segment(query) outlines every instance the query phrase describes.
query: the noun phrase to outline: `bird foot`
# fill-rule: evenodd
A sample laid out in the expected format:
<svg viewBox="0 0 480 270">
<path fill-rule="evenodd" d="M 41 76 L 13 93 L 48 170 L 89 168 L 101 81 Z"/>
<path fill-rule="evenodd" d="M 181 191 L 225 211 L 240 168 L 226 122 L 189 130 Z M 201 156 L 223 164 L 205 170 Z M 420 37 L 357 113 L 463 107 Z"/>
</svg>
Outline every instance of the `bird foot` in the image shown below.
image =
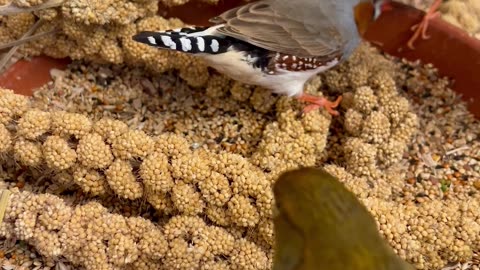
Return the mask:
<svg viewBox="0 0 480 270">
<path fill-rule="evenodd" d="M 332 102 L 327 99 L 323 97 L 320 97 L 307 94 L 302 94 L 302 95 L 298 97 L 298 100 L 306 102 L 311 104 L 307 105 L 303 110 L 303 114 L 306 114 L 310 112 L 319 108 L 323 107 L 332 115 L 336 116 L 340 115 L 338 111 L 334 110 L 340 103 L 342 99 L 342 96 L 340 96 L 333 102 Z"/>
<path fill-rule="evenodd" d="M 421 22 L 417 24 L 412 26 L 411 29 L 414 32 L 410 39 L 408 40 L 407 45 L 410 49 L 415 49 L 415 48 L 413 44 L 420 36 L 422 39 L 428 39 L 429 37 L 426 32 L 427 32 L 430 20 L 431 20 L 439 16 L 441 14 L 437 11 L 439 7 L 442 2 L 442 0 L 435 0 L 427 12 L 423 17 Z"/>
</svg>

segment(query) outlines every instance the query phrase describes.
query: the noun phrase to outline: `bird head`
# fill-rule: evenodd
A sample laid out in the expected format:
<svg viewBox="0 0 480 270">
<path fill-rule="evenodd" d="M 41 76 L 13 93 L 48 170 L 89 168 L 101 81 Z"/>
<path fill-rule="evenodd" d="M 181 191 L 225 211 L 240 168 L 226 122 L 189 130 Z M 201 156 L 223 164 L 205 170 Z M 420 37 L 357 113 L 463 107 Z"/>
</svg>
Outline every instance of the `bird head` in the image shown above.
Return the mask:
<svg viewBox="0 0 480 270">
<path fill-rule="evenodd" d="M 358 32 L 362 36 L 364 35 L 368 28 L 371 23 L 372 23 L 380 16 L 381 12 L 385 10 L 388 0 L 359 0 L 354 7 L 354 17 Z"/>
</svg>

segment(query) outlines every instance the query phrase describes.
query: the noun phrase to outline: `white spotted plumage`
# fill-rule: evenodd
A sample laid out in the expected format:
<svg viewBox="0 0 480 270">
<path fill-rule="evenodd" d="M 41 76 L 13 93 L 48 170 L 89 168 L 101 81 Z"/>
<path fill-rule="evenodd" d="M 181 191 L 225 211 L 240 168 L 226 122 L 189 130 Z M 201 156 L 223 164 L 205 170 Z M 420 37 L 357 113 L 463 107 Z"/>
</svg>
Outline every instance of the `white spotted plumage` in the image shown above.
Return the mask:
<svg viewBox="0 0 480 270">
<path fill-rule="evenodd" d="M 210 46 L 213 52 L 218 52 L 219 50 L 219 42 L 216 40 L 214 38 L 211 42 Z"/>
<path fill-rule="evenodd" d="M 158 32 L 146 31 L 140 33 L 134 36 L 134 40 L 159 48 L 175 50 L 188 53 L 202 54 L 221 53 L 226 51 L 231 44 L 221 41 L 225 39 L 225 37 L 216 31 L 217 26 L 206 28 L 197 27 L 183 28 Z"/>
<path fill-rule="evenodd" d="M 173 50 L 176 50 L 176 43 L 174 43 L 171 37 L 167 36 L 161 36 L 161 40 L 165 46 L 166 46 Z M 153 36 L 147 38 L 150 40 L 152 39 L 155 40 Z M 154 43 L 155 45 L 158 43 Z"/>
<path fill-rule="evenodd" d="M 187 52 L 191 51 L 192 49 L 192 45 L 191 40 L 190 40 L 187 38 L 181 38 L 178 40 L 180 40 L 182 47 L 182 51 Z"/>
<path fill-rule="evenodd" d="M 205 41 L 203 37 L 197 37 L 197 46 L 200 52 L 203 52 L 205 49 Z"/>
<path fill-rule="evenodd" d="M 154 37 L 150 36 L 148 37 L 147 37 L 150 43 L 154 44 L 155 45 L 156 45 L 156 41 Z"/>
</svg>

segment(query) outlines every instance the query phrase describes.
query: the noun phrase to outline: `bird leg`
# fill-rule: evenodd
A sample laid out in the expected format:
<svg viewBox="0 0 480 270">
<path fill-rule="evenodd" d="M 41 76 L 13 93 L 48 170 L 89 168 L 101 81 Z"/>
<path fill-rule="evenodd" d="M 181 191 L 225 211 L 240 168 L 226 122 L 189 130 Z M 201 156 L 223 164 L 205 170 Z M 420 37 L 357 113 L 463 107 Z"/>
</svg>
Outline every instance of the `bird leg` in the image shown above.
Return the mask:
<svg viewBox="0 0 480 270">
<path fill-rule="evenodd" d="M 340 103 L 342 99 L 342 96 L 340 96 L 333 102 L 332 102 L 325 98 L 303 93 L 301 96 L 297 97 L 298 100 L 306 102 L 311 104 L 306 106 L 303 110 L 304 114 L 308 113 L 313 110 L 323 107 L 332 115 L 336 115 L 334 116 L 340 115 L 338 111 L 334 110 Z"/>
<path fill-rule="evenodd" d="M 414 33 L 409 40 L 408 39 L 407 45 L 410 49 L 414 49 L 413 43 L 421 36 L 422 39 L 427 39 L 430 37 L 426 34 L 427 28 L 428 30 L 429 21 L 435 18 L 440 15 L 439 14 L 438 9 L 442 2 L 442 0 L 434 0 L 434 2 L 430 7 L 426 14 L 423 17 L 421 22 L 413 26 L 412 26 L 411 30 L 415 32 Z"/>
</svg>

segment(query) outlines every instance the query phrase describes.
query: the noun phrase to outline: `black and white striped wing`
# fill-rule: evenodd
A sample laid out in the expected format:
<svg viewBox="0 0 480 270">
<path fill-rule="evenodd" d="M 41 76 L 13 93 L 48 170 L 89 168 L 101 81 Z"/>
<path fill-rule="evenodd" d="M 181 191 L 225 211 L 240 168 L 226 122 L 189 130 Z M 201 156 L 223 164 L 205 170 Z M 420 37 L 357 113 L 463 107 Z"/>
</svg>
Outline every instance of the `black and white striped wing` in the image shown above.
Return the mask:
<svg viewBox="0 0 480 270">
<path fill-rule="evenodd" d="M 184 28 L 175 30 L 171 30 L 159 32 L 151 31 L 143 31 L 133 36 L 133 40 L 155 47 L 165 49 L 173 50 L 186 53 L 199 54 L 203 53 L 208 54 L 217 54 L 226 52 L 231 45 L 231 41 L 220 36 L 213 35 L 208 32 L 208 28 L 198 28 Z"/>
</svg>

